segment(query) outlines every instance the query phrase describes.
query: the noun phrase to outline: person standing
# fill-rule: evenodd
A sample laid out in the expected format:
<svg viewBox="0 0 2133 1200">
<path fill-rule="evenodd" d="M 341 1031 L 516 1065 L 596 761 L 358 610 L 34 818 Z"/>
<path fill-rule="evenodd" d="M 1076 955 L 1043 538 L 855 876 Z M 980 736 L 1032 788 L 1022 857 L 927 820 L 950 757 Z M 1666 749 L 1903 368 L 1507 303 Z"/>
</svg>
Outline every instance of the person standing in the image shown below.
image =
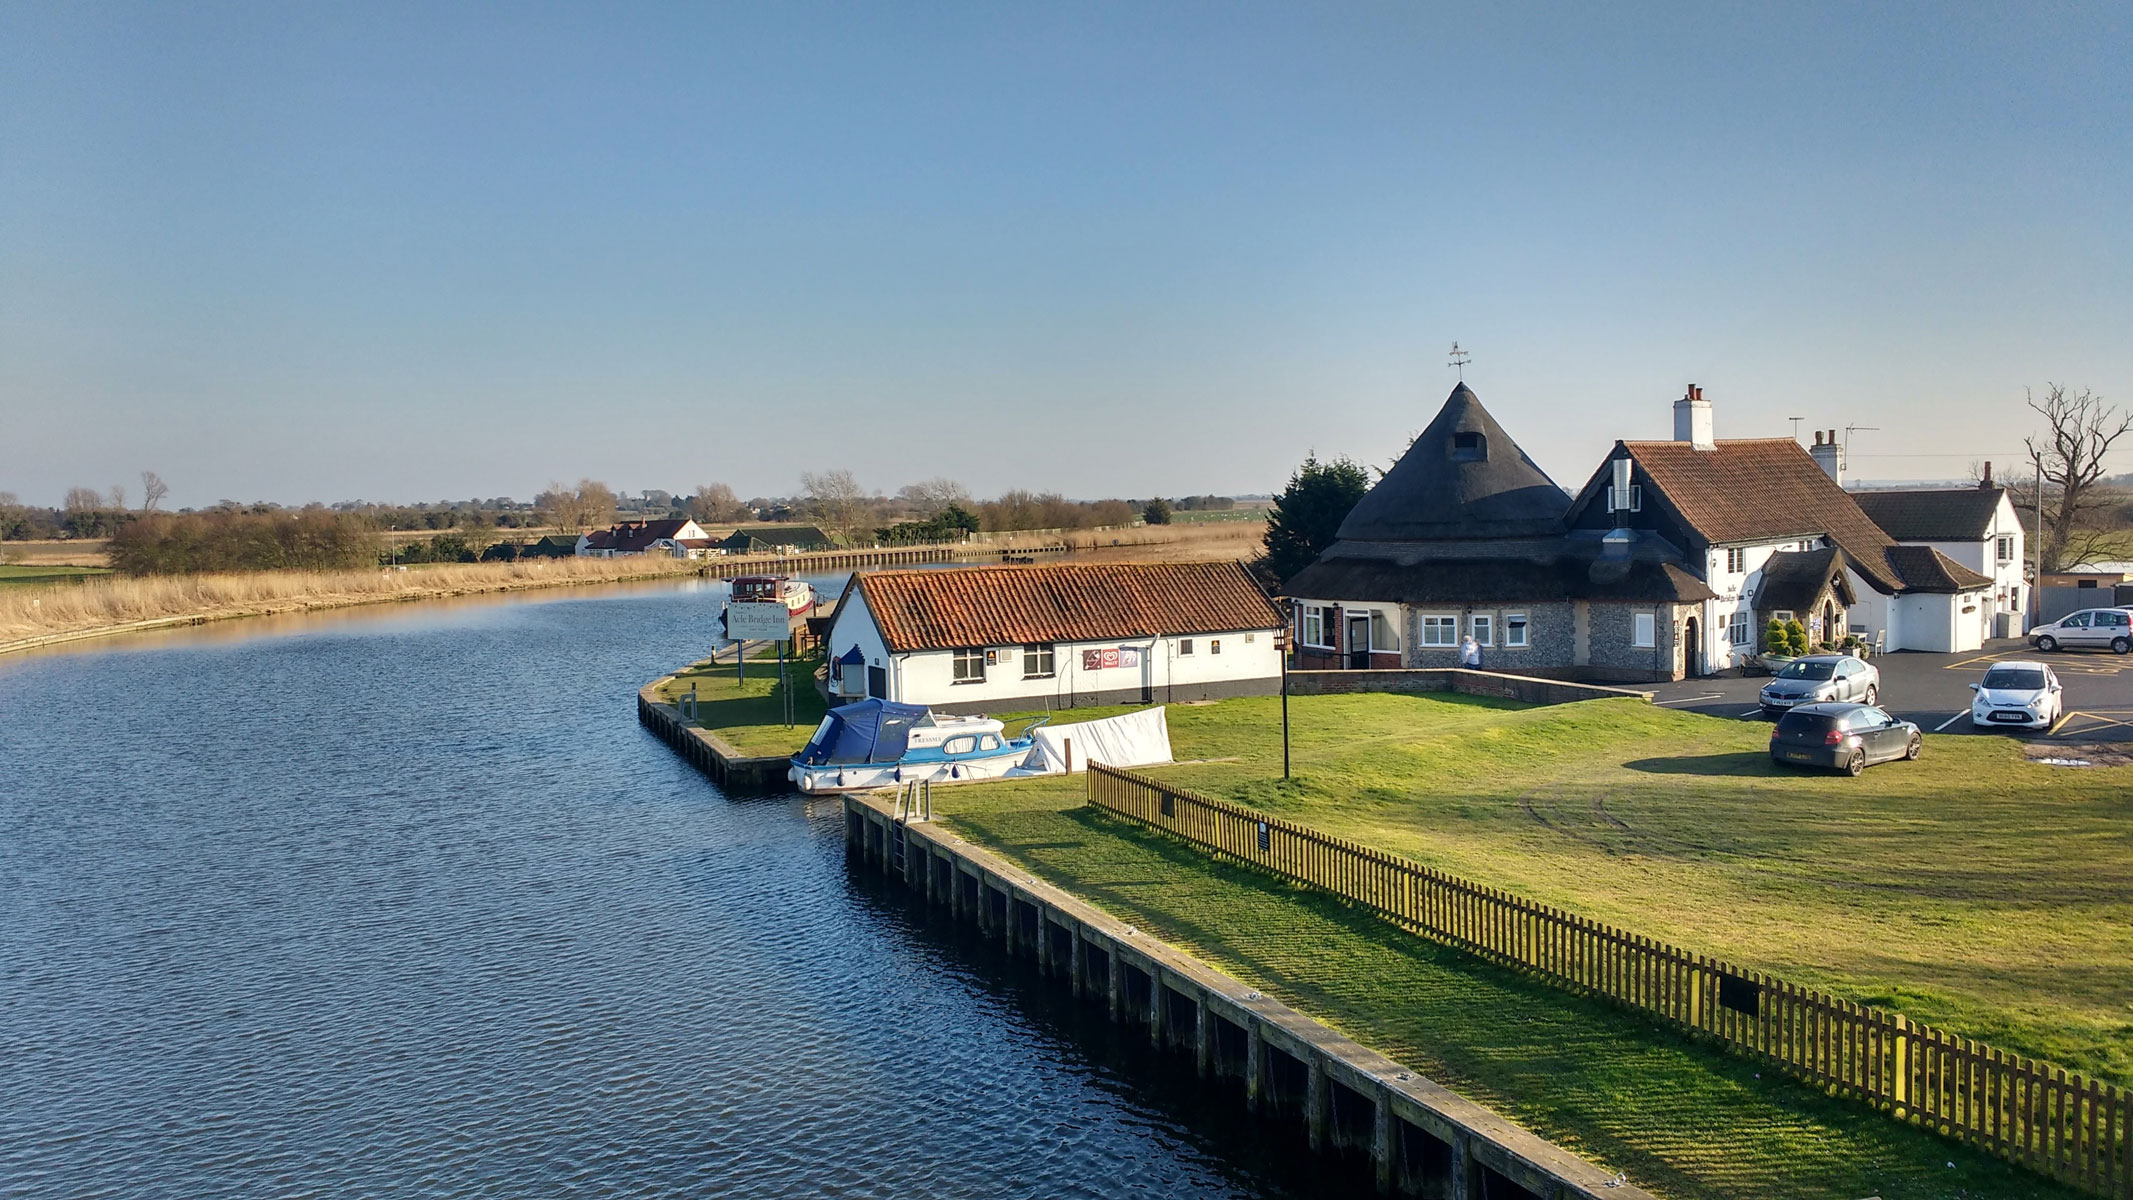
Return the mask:
<svg viewBox="0 0 2133 1200">
<path fill-rule="evenodd" d="M 1461 651 L 1462 665 L 1469 669 L 1479 670 L 1483 668 L 1482 648 L 1471 634 L 1464 638 Z"/>
</svg>

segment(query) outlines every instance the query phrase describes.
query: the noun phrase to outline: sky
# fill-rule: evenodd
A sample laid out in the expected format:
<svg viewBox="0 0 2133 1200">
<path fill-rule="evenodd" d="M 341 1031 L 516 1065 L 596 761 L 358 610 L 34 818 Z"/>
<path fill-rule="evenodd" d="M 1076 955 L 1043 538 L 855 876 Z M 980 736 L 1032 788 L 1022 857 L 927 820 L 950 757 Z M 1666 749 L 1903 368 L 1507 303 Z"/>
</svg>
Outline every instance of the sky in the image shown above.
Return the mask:
<svg viewBox="0 0 2133 1200">
<path fill-rule="evenodd" d="M 551 480 L 590 476 L 630 490 L 727 482 L 743 496 L 797 493 L 801 471 L 848 467 L 872 490 L 945 475 L 983 497 L 1015 486 L 1085 497 L 1276 491 L 1307 452 L 1389 464 L 1451 390 L 1450 343 L 1470 349 L 1467 382 L 1544 469 L 1574 490 L 1617 439 L 1670 437 L 1672 400 L 1702 384 L 1722 439 L 1849 426 L 1853 476 L 1942 480 L 2019 458 L 2027 390 L 2061 382 L 2133 402 L 2133 7 L 2117 4 L 1638 5 L 1208 4 L 121 4 L 0 1 L 0 488 L 51 505 L 69 488 L 168 480 L 171 503 L 529 497 Z"/>
</svg>

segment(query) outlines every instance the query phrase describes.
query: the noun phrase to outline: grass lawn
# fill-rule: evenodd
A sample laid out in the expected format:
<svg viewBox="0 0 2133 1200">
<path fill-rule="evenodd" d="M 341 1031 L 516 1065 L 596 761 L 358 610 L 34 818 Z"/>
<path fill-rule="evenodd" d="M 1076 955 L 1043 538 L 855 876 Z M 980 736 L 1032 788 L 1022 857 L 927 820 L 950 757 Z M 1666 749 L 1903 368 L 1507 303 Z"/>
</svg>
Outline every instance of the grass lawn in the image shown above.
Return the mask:
<svg viewBox="0 0 2133 1200">
<path fill-rule="evenodd" d="M 23 564 L 0 564 L 0 586 L 15 584 L 46 584 L 78 580 L 89 577 L 112 574 L 110 568 L 71 565 Z"/>
<path fill-rule="evenodd" d="M 2068 770 L 2029 764 L 2009 738 L 1932 737 L 1920 763 L 1877 766 L 1861 778 L 1775 771 L 1766 758 L 1767 726 L 1673 712 L 1626 700 L 1524 710 L 1464 697 L 1366 695 L 1292 698 L 1297 780 L 1281 784 L 1278 700 L 1171 707 L 1177 764 L 1153 773 L 1651 935 L 2122 1082 L 2133 1072 L 2133 769 Z M 1687 1044 L 1643 1021 L 1486 967 L 1290 887 L 1085 809 L 1080 779 L 954 787 L 936 802 L 965 835 L 1370 1042 L 1675 1195 L 2051 1195 L 2042 1183 L 1791 1083 L 1757 1080 L 1746 1062 Z"/>
<path fill-rule="evenodd" d="M 699 726 L 714 730 L 744 755 L 790 755 L 802 749 L 826 712 L 825 703 L 813 684 L 814 672 L 823 665 L 820 656 L 786 660 L 786 673 L 793 693 L 793 724 L 787 728 L 779 688 L 775 648 L 766 644 L 750 651 L 745 684 L 736 680 L 736 666 L 730 659 L 719 663 L 701 662 L 687 667 L 657 690 L 659 696 L 672 702 L 689 694 L 693 684 L 698 698 Z"/>
</svg>

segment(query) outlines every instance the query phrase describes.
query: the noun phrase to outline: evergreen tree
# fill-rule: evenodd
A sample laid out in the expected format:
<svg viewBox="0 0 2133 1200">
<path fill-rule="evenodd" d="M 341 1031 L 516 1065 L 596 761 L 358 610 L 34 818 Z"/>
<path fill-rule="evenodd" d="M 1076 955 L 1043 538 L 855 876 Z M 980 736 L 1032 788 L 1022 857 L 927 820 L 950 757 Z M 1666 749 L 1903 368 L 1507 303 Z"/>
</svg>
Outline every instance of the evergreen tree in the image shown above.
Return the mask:
<svg viewBox="0 0 2133 1200">
<path fill-rule="evenodd" d="M 1322 464 L 1313 455 L 1308 457 L 1272 505 L 1265 537 L 1266 554 L 1262 563 L 1277 578 L 1285 582 L 1312 562 L 1336 539 L 1338 528 L 1371 485 L 1365 469 L 1346 457 Z"/>
<path fill-rule="evenodd" d="M 1172 523 L 1173 507 L 1165 500 L 1159 497 L 1149 501 L 1143 509 L 1143 518 L 1148 525 L 1167 525 Z"/>
</svg>

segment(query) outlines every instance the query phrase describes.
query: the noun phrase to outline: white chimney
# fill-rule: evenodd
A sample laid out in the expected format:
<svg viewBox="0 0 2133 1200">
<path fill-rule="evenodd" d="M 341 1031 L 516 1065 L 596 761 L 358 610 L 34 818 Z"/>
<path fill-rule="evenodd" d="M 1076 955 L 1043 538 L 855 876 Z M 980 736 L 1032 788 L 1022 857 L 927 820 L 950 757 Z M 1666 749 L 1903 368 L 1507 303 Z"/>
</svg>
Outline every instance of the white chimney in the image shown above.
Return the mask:
<svg viewBox="0 0 2133 1200">
<path fill-rule="evenodd" d="M 1842 453 L 1836 437 L 1837 431 L 1831 428 L 1826 434 L 1821 430 L 1815 430 L 1815 441 L 1810 452 L 1817 464 L 1841 487 L 1843 480 L 1843 470 Z"/>
<path fill-rule="evenodd" d="M 1674 403 L 1674 441 L 1690 443 L 1697 450 L 1710 450 L 1715 448 L 1711 406 L 1703 397 L 1700 386 L 1690 384 L 1685 396 Z"/>
</svg>

